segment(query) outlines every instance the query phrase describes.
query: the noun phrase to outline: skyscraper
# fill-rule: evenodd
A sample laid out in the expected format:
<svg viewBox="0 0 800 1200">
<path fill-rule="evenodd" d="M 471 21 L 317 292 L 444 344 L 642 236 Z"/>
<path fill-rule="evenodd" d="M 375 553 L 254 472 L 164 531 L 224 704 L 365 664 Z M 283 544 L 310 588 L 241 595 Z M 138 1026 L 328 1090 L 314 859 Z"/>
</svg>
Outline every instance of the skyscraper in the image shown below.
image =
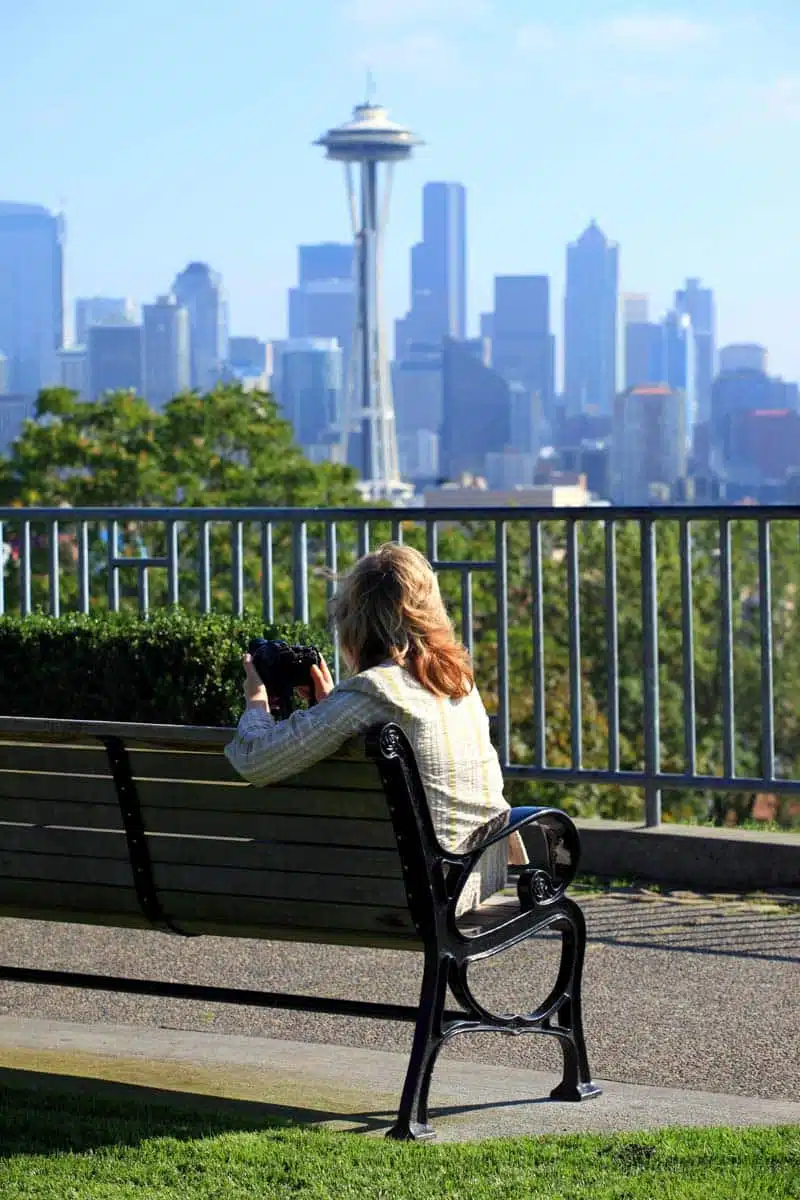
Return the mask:
<svg viewBox="0 0 800 1200">
<path fill-rule="evenodd" d="M 576 242 L 568 246 L 564 333 L 565 393 L 567 413 L 571 416 L 583 413 L 608 416 L 612 413 L 616 390 L 617 308 L 619 248 L 607 238 L 593 221 Z"/>
<path fill-rule="evenodd" d="M 154 304 L 143 306 L 144 393 L 151 406 L 159 411 L 174 397 L 190 388 L 191 381 L 190 360 L 190 335 L 188 309 L 178 305 L 174 297 L 169 295 L 158 298 Z"/>
<path fill-rule="evenodd" d="M 63 341 L 63 221 L 41 206 L 25 204 L 0 203 L 0 351 L 7 357 L 8 391 L 12 394 L 33 396 L 43 387 L 56 383 L 58 378 L 57 352 Z"/>
<path fill-rule="evenodd" d="M 431 182 L 423 187 L 423 236 L 421 242 L 411 248 L 411 301 L 408 315 L 396 324 L 396 359 L 404 359 L 414 344 L 440 346 L 444 336 L 462 339 L 466 336 L 467 316 L 466 243 L 466 189 L 461 183 Z"/>
<path fill-rule="evenodd" d="M 281 354 L 281 386 L 280 401 L 285 417 L 292 422 L 297 442 L 315 459 L 327 457 L 339 419 L 343 385 L 341 348 L 335 339 L 302 338 L 285 341 Z"/>
<path fill-rule="evenodd" d="M 354 264 L 354 246 L 350 243 L 322 243 L 298 247 L 298 285 L 289 291 L 288 331 L 291 339 L 310 338 L 336 339 L 342 351 L 345 376 L 349 365 L 356 311 L 356 286 Z"/>
<path fill-rule="evenodd" d="M 125 298 L 107 297 L 82 297 L 75 300 L 75 318 L 74 341 L 76 345 L 85 347 L 88 343 L 88 331 L 92 326 L 106 324 L 127 324 L 135 319 L 134 307 L 131 301 Z"/>
<path fill-rule="evenodd" d="M 484 473 L 487 453 L 504 451 L 511 442 L 511 392 L 509 383 L 483 360 L 483 341 L 460 341 L 445 339 L 443 355 L 443 419 L 441 441 L 441 470 L 452 481 L 467 473 Z"/>
<path fill-rule="evenodd" d="M 656 385 L 649 384 L 627 390 L 616 397 L 614 417 L 612 449 L 612 493 L 615 504 L 647 505 L 653 502 L 653 489 L 659 485 L 669 493 L 686 473 L 686 444 L 684 398 L 682 392 L 674 391 L 664 384 Z"/>
<path fill-rule="evenodd" d="M 539 414 L 551 419 L 553 409 L 555 340 L 550 331 L 550 286 L 548 277 L 539 275 L 521 276 L 500 276 L 495 279 L 495 304 L 492 322 L 491 353 L 491 366 L 509 382 L 521 386 L 536 401 Z"/>
<path fill-rule="evenodd" d="M 228 314 L 221 276 L 204 263 L 192 262 L 176 278 L 172 290 L 178 304 L 188 311 L 190 335 L 190 381 L 192 389 L 204 392 L 212 390 L 221 380 L 228 353 Z"/>
<path fill-rule="evenodd" d="M 143 331 L 141 325 L 130 323 L 115 325 L 99 325 L 90 327 L 88 331 L 88 388 L 90 400 L 100 399 L 106 392 L 133 390 L 141 394 L 143 390 Z"/>
<path fill-rule="evenodd" d="M 701 287 L 699 279 L 691 278 L 686 281 L 685 287 L 675 292 L 675 308 L 678 313 L 687 316 L 691 323 L 691 340 L 694 352 L 692 356 L 695 388 L 696 420 L 702 424 L 710 420 L 711 404 L 711 388 L 716 370 L 716 350 L 715 307 L 712 289 Z"/>
</svg>

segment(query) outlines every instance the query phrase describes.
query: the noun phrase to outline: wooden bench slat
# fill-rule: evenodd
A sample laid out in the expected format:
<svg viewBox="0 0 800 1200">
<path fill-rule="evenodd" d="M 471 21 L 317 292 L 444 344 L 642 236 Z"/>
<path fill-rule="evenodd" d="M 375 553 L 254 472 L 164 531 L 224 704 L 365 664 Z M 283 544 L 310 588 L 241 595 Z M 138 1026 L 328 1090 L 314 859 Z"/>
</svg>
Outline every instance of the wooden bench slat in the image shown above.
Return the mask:
<svg viewBox="0 0 800 1200">
<path fill-rule="evenodd" d="M 103 833 L 79 828 L 53 829 L 36 826 L 0 823 L 0 854 L 26 853 L 31 854 L 58 855 L 89 860 L 108 859 L 128 861 L 129 857 L 127 842 L 122 830 Z"/>
<path fill-rule="evenodd" d="M 77 746 L 44 744 L 32 742 L 21 744 L 0 744 L 0 771 L 33 771 L 69 774 L 110 776 L 110 769 L 105 748 L 100 744 Z"/>
<path fill-rule="evenodd" d="M 32 772 L 0 771 L 0 815 L 5 798 L 16 799 L 34 799 L 117 804 L 117 795 L 113 780 L 99 775 L 84 775 L 39 774 Z"/>
<path fill-rule="evenodd" d="M 26 880 L 23 888 L 19 880 L 0 877 L 0 914 L 9 915 L 8 910 L 12 908 L 29 917 L 51 910 L 62 910 L 86 914 L 132 914 L 144 921 L 133 887 L 117 887 L 87 881 L 84 873 L 83 881 L 57 881 L 34 878 Z"/>
<path fill-rule="evenodd" d="M 164 889 L 158 892 L 166 913 L 177 922 L 190 919 L 195 925 L 208 922 L 227 927 L 247 926 L 307 930 L 358 930 L 362 932 L 415 933 L 407 907 L 372 906 L 361 904 L 333 904 L 304 900 L 287 900 L 177 892 Z"/>
<path fill-rule="evenodd" d="M 136 779 L 169 779 L 232 783 L 247 786 L 222 753 L 194 753 L 186 751 L 159 751 L 142 749 L 129 752 L 132 773 Z M 379 775 L 373 764 L 361 761 L 331 759 L 280 783 L 281 788 L 305 792 L 317 790 L 379 791 L 381 787 Z"/>
<path fill-rule="evenodd" d="M 155 865 L 172 863 L 186 865 L 229 867 L 247 869 L 297 871 L 378 879 L 402 879 L 402 873 L 396 850 L 348 848 L 286 844 L 274 845 L 265 841 L 212 839 L 152 835 L 147 838 L 151 861 Z"/>
<path fill-rule="evenodd" d="M 0 822 L 18 822 L 41 826 L 61 826 L 94 829 L 105 829 L 122 830 L 122 824 L 118 801 L 114 798 L 108 801 L 85 803 L 25 797 L 0 797 Z"/>
<path fill-rule="evenodd" d="M 286 788 L 282 784 L 259 789 L 244 783 L 223 783 L 211 784 L 174 780 L 152 780 L 137 778 L 135 782 L 140 804 L 144 807 L 207 809 L 223 812 L 256 812 L 276 814 L 356 818 L 389 822 L 390 817 L 383 792 L 355 791 L 339 791 L 332 793 Z"/>
<path fill-rule="evenodd" d="M 402 874 L 396 850 L 344 848 L 315 845 L 274 844 L 264 841 L 157 835 L 148 835 L 147 843 L 152 864 L 226 868 L 241 870 L 297 872 L 382 880 L 401 880 Z M 67 828 L 46 828 L 36 825 L 8 824 L 0 821 L 0 852 L 59 855 L 90 860 L 106 858 L 128 861 L 127 843 L 122 831 L 98 832 L 79 827 Z"/>
<path fill-rule="evenodd" d="M 317 902 L 336 906 L 340 904 L 396 908 L 405 912 L 407 907 L 405 888 L 402 880 L 295 872 L 217 867 L 169 863 L 154 866 L 154 880 L 159 895 L 175 891 L 185 891 L 193 894 L 220 895 L 235 902 L 242 897 L 258 898 L 270 903 L 291 900 Z"/>
<path fill-rule="evenodd" d="M 215 812 L 201 810 L 158 808 L 143 806 L 144 827 L 151 833 L 169 833 L 198 836 L 244 838 L 276 842 L 282 841 L 308 845 L 350 846 L 365 848 L 391 849 L 397 847 L 391 822 L 315 817 L 303 815 L 291 816 L 259 813 Z"/>
<path fill-rule="evenodd" d="M 31 853 L 0 850 L 0 877 L 5 879 L 51 881 L 58 883 L 83 882 L 133 890 L 133 877 L 129 861 L 110 858 L 93 858 L 86 856 Z"/>
</svg>

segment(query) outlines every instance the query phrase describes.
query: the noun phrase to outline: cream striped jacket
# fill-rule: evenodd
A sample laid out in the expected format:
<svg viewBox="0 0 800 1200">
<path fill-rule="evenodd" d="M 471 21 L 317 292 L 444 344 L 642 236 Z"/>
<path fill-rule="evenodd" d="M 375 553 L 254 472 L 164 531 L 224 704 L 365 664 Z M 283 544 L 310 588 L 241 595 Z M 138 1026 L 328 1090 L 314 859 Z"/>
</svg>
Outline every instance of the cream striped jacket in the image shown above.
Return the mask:
<svg viewBox="0 0 800 1200">
<path fill-rule="evenodd" d="M 247 708 L 225 753 L 236 771 L 255 786 L 264 786 L 299 772 L 332 754 L 350 738 L 381 722 L 394 721 L 403 729 L 414 751 L 438 840 L 444 849 L 456 851 L 466 846 L 479 827 L 510 810 L 503 796 L 503 779 L 497 755 L 490 741 L 488 717 L 476 687 L 463 699 L 438 698 L 420 684 L 408 670 L 395 663 L 386 663 L 341 682 L 323 702 L 307 710 L 297 710 L 285 721 L 277 722 L 261 708 Z"/>
</svg>

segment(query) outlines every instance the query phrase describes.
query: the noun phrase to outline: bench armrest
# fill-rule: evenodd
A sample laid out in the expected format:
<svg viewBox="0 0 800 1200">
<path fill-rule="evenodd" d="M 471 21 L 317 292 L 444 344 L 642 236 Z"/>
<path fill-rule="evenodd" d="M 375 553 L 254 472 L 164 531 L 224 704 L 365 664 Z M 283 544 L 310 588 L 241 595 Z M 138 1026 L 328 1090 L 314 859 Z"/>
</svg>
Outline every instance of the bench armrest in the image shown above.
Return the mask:
<svg viewBox="0 0 800 1200">
<path fill-rule="evenodd" d="M 518 880 L 518 893 L 523 907 L 535 906 L 560 897 L 574 878 L 578 867 L 580 851 L 579 834 L 571 818 L 560 810 L 548 807 L 527 808 L 511 810 L 505 825 L 462 854 L 447 854 L 446 859 L 453 866 L 452 881 L 456 896 L 470 874 L 477 869 L 481 858 L 488 848 L 526 829 L 530 831 L 524 842 L 531 862 L 521 870 Z"/>
</svg>

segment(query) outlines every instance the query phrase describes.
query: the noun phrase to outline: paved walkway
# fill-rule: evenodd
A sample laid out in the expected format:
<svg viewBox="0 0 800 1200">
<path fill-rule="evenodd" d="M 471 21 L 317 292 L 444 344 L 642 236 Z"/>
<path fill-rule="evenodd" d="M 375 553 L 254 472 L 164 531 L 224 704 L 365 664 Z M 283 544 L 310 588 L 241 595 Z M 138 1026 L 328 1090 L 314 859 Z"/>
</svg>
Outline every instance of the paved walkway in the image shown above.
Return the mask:
<svg viewBox="0 0 800 1200">
<path fill-rule="evenodd" d="M 677 1115 L 674 1091 L 690 1092 L 681 1120 L 707 1107 L 741 1121 L 780 1111 L 783 1119 L 800 1120 L 800 1059 L 800 895 L 756 903 L 710 897 L 614 893 L 581 900 L 588 921 L 589 939 L 584 988 L 585 1020 L 590 1060 L 596 1079 L 671 1091 L 658 1102 Z M 419 957 L 405 953 L 219 939 L 182 939 L 168 935 L 8 920 L 0 923 L 0 960 L 8 963 L 325 994 L 415 1002 L 419 978 Z M 320 1043 L 389 1053 L 394 1066 L 377 1066 L 379 1080 L 403 1069 L 410 1030 L 396 1024 L 0 983 L 0 1061 L 10 1067 L 9 1051 L 20 1017 L 248 1036 L 246 1044 L 257 1056 L 255 1037 L 307 1043 L 315 1061 L 332 1060 L 347 1078 L 354 1056 L 318 1047 Z M 532 1094 L 545 1095 L 558 1073 L 558 1051 L 547 1038 L 510 1038 L 486 1035 L 455 1039 L 442 1056 L 455 1073 L 441 1100 L 458 1104 L 478 1093 L 473 1076 L 459 1093 L 458 1072 L 480 1062 L 503 1070 L 481 1073 L 489 1099 L 497 1100 L 507 1079 L 509 1107 Z M 474 969 L 475 991 L 500 1010 L 531 1006 L 546 990 L 555 941 L 541 938 Z M 637 1113 L 636 1093 L 608 1086 L 605 1099 L 567 1108 L 571 1121 L 610 1122 L 616 1128 L 629 1127 L 623 1112 Z M 564 1110 L 565 1105 L 537 1107 L 536 1128 L 553 1128 L 541 1113 Z M 791 1102 L 776 1110 L 755 1098 Z M 719 1096 L 747 1098 L 726 1108 Z M 397 1092 L 393 1085 L 384 1095 L 387 1104 Z"/>
</svg>

